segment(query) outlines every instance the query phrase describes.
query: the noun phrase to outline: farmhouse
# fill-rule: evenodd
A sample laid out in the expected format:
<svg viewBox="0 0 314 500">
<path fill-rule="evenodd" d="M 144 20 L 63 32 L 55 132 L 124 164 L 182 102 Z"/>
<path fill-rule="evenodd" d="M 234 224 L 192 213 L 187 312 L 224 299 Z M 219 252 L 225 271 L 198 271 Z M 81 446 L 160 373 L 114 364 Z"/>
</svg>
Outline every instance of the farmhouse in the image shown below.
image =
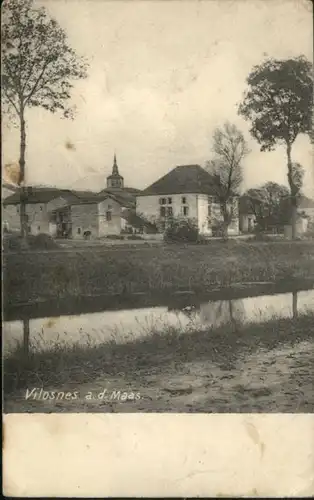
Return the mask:
<svg viewBox="0 0 314 500">
<path fill-rule="evenodd" d="M 215 193 L 212 176 L 204 169 L 198 165 L 182 165 L 175 168 L 141 192 L 136 195 L 136 213 L 152 223 L 157 224 L 160 230 L 163 230 L 169 218 L 173 217 L 194 220 L 198 227 L 200 234 L 211 236 L 215 234 L 216 228 L 218 228 L 222 221 L 222 217 L 219 202 Z M 233 206 L 233 219 L 227 231 L 231 235 L 239 234 L 238 202 L 238 196 L 235 195 L 230 202 Z"/>
<path fill-rule="evenodd" d="M 135 211 L 135 194 L 139 191 L 132 188 L 125 188 L 123 178 L 119 172 L 115 155 L 112 172 L 107 178 L 107 187 L 98 193 L 90 191 L 81 191 L 41 187 L 26 187 L 26 210 L 29 233 L 34 234 L 45 233 L 55 237 L 64 238 L 75 238 L 79 239 L 119 234 L 130 226 L 125 211 Z M 3 201 L 3 215 L 4 226 L 11 231 L 20 231 L 20 191 L 15 192 Z"/>
</svg>

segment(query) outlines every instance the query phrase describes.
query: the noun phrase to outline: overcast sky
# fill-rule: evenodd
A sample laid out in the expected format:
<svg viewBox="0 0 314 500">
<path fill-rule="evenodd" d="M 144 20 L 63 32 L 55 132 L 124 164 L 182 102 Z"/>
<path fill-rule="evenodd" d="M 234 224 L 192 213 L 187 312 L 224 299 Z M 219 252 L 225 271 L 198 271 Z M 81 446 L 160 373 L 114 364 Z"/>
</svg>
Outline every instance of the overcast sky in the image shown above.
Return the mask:
<svg viewBox="0 0 314 500">
<path fill-rule="evenodd" d="M 126 185 L 142 189 L 177 165 L 195 163 L 203 165 L 211 156 L 211 139 L 214 128 L 229 120 L 243 130 L 252 151 L 245 161 L 245 188 L 257 185 L 269 180 L 286 184 L 286 159 L 282 147 L 271 153 L 260 153 L 258 144 L 250 137 L 247 123 L 237 115 L 237 106 L 245 89 L 245 80 L 252 67 L 268 57 L 285 58 L 302 54 L 312 61 L 313 40 L 311 2 L 300 0 L 246 0 L 163 1 L 45 0 L 40 2 L 67 32 L 70 44 L 78 53 L 88 58 L 90 65 L 88 78 L 74 85 L 73 100 L 77 107 L 75 121 L 61 119 L 40 109 L 28 111 L 27 183 L 99 190 L 105 188 L 106 176 L 111 172 L 114 150 L 117 154 L 118 164 Z M 305 193 L 314 194 L 312 146 L 306 137 L 300 137 L 293 148 L 293 159 L 300 162 L 306 168 Z M 15 164 L 18 160 L 19 144 L 17 130 L 5 128 L 3 132 L 3 161 Z M 69 149 L 65 146 L 69 143 L 74 147 Z"/>
</svg>

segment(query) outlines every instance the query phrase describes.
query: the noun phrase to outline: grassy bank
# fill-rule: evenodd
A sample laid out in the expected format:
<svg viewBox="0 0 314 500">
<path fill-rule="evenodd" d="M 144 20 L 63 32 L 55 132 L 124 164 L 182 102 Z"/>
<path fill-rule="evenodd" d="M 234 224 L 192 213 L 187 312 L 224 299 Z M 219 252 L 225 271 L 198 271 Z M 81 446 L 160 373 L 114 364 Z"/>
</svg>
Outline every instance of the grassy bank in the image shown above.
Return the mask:
<svg viewBox="0 0 314 500">
<path fill-rule="evenodd" d="M 278 281 L 314 277 L 314 242 L 254 242 L 232 241 L 226 242 L 214 241 L 206 245 L 172 245 L 148 248 L 125 249 L 113 248 L 105 251 L 89 249 L 54 253 L 45 253 L 7 254 L 4 258 L 4 276 L 5 298 L 8 303 L 16 303 L 106 293 L 127 293 L 183 290 L 204 291 L 238 282 Z"/>
<path fill-rule="evenodd" d="M 237 392 L 238 406 L 248 409 L 244 399 L 249 396 L 254 412 L 254 398 L 269 396 L 273 390 L 267 380 L 261 387 L 258 364 L 264 377 L 272 377 L 272 384 L 280 391 L 281 377 L 276 365 L 281 355 L 284 376 L 288 378 L 290 390 L 296 396 L 307 392 L 306 386 L 312 387 L 313 377 L 313 332 L 314 315 L 309 313 L 293 319 L 275 319 L 262 324 L 250 324 L 240 326 L 235 323 L 218 328 L 196 331 L 193 325 L 184 333 L 170 326 L 162 331 L 152 331 L 140 339 L 131 339 L 127 344 L 106 343 L 99 345 L 75 345 L 71 347 L 55 346 L 51 351 L 32 352 L 27 362 L 23 358 L 22 350 L 18 348 L 4 362 L 4 391 L 9 411 L 19 411 L 13 403 L 19 400 L 25 411 L 44 411 L 37 402 L 25 401 L 25 388 L 42 388 L 46 390 L 77 391 L 81 393 L 110 385 L 115 388 L 120 387 L 124 390 L 136 387 L 146 396 L 141 403 L 146 411 L 161 408 L 166 396 L 188 396 L 202 387 L 204 395 L 213 399 L 211 380 L 215 379 L 219 399 L 219 386 L 233 379 L 234 394 L 228 390 L 232 399 Z M 75 405 L 62 401 L 58 403 L 54 411 L 80 411 L 88 411 L 81 398 Z M 310 394 L 305 394 L 304 404 L 312 404 Z M 201 411 L 197 400 L 191 411 Z M 243 378 L 244 365 L 248 371 L 247 382 Z M 169 408 L 163 407 L 165 411 L 175 411 L 168 399 Z M 249 386 L 257 378 L 260 386 Z M 281 407 L 279 400 L 277 411 L 289 411 Z M 218 412 L 219 400 L 212 403 Z"/>
</svg>

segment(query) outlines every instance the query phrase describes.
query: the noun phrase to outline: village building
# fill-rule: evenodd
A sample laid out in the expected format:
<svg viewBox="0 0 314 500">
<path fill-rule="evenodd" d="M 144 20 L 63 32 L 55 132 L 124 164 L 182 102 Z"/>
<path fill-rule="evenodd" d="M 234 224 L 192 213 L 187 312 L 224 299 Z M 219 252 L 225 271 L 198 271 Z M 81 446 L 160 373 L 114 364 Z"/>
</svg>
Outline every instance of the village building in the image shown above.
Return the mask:
<svg viewBox="0 0 314 500">
<path fill-rule="evenodd" d="M 288 237 L 291 237 L 292 230 L 291 225 L 291 206 L 289 197 L 287 197 L 282 200 L 281 209 L 277 214 L 266 217 L 264 217 L 264 231 L 277 234 L 284 234 Z M 296 231 L 299 236 L 307 232 L 307 230 L 314 226 L 314 200 L 303 195 L 299 198 L 296 223 Z M 245 195 L 240 197 L 239 206 L 239 215 L 240 231 L 243 233 L 249 233 L 254 231 L 257 226 L 258 219 L 253 209 L 248 196 Z M 267 206 L 262 204 L 259 206 L 267 208 Z"/>
<path fill-rule="evenodd" d="M 136 213 L 150 222 L 158 225 L 160 231 L 163 231 L 169 218 L 175 218 L 190 219 L 194 220 L 197 225 L 200 234 L 210 236 L 214 236 L 218 227 L 220 227 L 223 220 L 219 202 L 217 198 L 212 177 L 208 172 L 199 165 L 182 165 L 175 168 L 148 187 L 136 195 Z M 238 201 L 238 196 L 234 195 L 229 201 L 231 207 L 232 203 L 233 218 L 228 228 L 228 234 L 236 236 L 239 232 Z"/>
<path fill-rule="evenodd" d="M 41 187 L 26 187 L 26 211 L 29 233 L 35 235 L 41 233 L 49 234 L 54 237 L 80 239 L 95 238 L 110 235 L 117 235 L 124 231 L 134 232 L 128 221 L 130 212 L 135 212 L 135 195 L 139 191 L 134 188 L 124 188 L 124 178 L 120 175 L 115 154 L 111 173 L 107 178 L 107 187 L 98 193 L 90 191 L 82 191 Z M 3 211 L 2 215 L 5 228 L 10 231 L 20 231 L 20 190 L 18 190 L 3 201 Z"/>
</svg>

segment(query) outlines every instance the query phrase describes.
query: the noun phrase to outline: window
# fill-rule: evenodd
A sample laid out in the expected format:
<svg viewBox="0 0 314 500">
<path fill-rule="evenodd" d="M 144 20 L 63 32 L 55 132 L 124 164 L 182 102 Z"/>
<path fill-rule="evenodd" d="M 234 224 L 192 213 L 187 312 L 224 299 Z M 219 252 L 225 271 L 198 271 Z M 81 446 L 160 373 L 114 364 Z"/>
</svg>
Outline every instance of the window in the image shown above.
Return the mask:
<svg viewBox="0 0 314 500">
<path fill-rule="evenodd" d="M 107 221 L 111 221 L 112 219 L 112 214 L 110 210 L 109 209 L 106 213 L 106 219 Z"/>
<path fill-rule="evenodd" d="M 167 207 L 167 216 L 170 216 L 170 218 L 173 214 L 173 208 L 171 207 Z"/>
<path fill-rule="evenodd" d="M 40 226 L 39 227 L 38 225 L 37 230 L 40 231 Z"/>
<path fill-rule="evenodd" d="M 44 210 L 43 209 L 42 205 L 41 207 L 40 205 L 40 211 Z"/>
<path fill-rule="evenodd" d="M 188 216 L 189 212 L 189 208 L 188 206 L 184 206 L 183 209 L 183 214 L 184 216 Z"/>
<path fill-rule="evenodd" d="M 182 204 L 186 204 L 187 202 L 186 203 L 186 198 L 184 195 L 181 200 L 182 200 Z"/>
<path fill-rule="evenodd" d="M 210 201 L 208 204 L 208 217 L 210 218 L 212 214 L 212 207 Z"/>
<path fill-rule="evenodd" d="M 19 213 L 19 206 L 17 206 L 17 213 Z"/>
<path fill-rule="evenodd" d="M 160 197 L 159 202 L 161 205 L 165 205 L 166 203 L 166 198 L 161 198 Z"/>
<path fill-rule="evenodd" d="M 168 204 L 172 204 L 172 199 L 170 196 L 168 199 Z"/>
<path fill-rule="evenodd" d="M 31 226 L 28 226 L 28 231 L 30 235 L 31 233 Z"/>
<path fill-rule="evenodd" d="M 81 228 L 79 228 L 81 227 L 77 228 L 77 234 L 81 234 Z"/>
<path fill-rule="evenodd" d="M 162 206 L 160 208 L 160 215 L 161 217 L 165 217 L 166 215 L 166 207 Z"/>
<path fill-rule="evenodd" d="M 111 210 L 112 209 L 112 205 L 108 204 L 108 210 Z"/>
</svg>

